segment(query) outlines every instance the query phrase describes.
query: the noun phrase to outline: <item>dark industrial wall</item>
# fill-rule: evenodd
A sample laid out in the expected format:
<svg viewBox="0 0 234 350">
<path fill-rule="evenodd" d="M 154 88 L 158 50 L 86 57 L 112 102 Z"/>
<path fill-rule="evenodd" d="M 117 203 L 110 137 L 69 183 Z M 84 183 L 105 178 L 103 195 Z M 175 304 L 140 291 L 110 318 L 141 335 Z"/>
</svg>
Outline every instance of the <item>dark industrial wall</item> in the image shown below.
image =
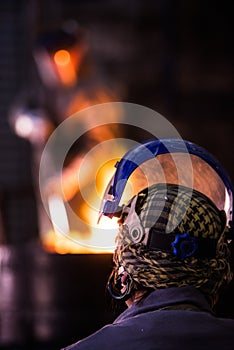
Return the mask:
<svg viewBox="0 0 234 350">
<path fill-rule="evenodd" d="M 27 84 L 30 70 L 29 66 L 30 58 L 28 42 L 28 35 L 27 20 L 25 17 L 25 1 L 1 1 L 0 6 L 0 113 L 0 203 L 2 223 L 1 228 L 0 241 L 7 243 L 22 243 L 38 235 L 37 220 L 37 215 L 34 192 L 31 170 L 32 166 L 31 149 L 29 142 L 17 137 L 12 131 L 9 125 L 9 114 L 15 100 L 23 87 Z"/>
<path fill-rule="evenodd" d="M 84 27 L 88 34 L 93 58 L 102 77 L 116 88 L 122 100 L 144 105 L 153 109 L 164 115 L 178 130 L 182 137 L 198 143 L 213 152 L 224 165 L 231 175 L 232 180 L 234 175 L 232 150 L 233 118 L 233 52 L 232 48 L 233 36 L 233 23 L 232 19 L 233 5 L 232 1 L 226 1 L 221 4 L 219 1 L 173 1 L 169 0 L 159 1 L 150 0 L 146 1 L 137 0 L 127 1 L 88 0 L 84 1 L 38 1 L 40 9 L 37 15 L 39 27 L 43 28 L 52 26 L 61 19 L 74 18 Z"/>
</svg>

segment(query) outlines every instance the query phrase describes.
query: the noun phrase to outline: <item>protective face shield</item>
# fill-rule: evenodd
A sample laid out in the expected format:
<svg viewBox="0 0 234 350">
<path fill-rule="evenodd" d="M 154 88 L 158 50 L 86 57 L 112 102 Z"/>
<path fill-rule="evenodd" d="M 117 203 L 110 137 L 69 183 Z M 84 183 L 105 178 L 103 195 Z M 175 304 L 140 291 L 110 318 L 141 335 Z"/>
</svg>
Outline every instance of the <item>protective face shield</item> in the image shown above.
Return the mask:
<svg viewBox="0 0 234 350">
<path fill-rule="evenodd" d="M 212 236 L 210 241 L 202 237 L 192 237 L 189 231 L 177 230 L 183 223 L 183 218 L 188 208 L 192 208 L 191 215 L 199 215 L 196 208 L 197 197 L 200 205 L 204 198 L 203 212 L 205 222 L 207 216 L 212 210 L 210 206 L 224 214 L 220 223 L 220 232 L 226 230 L 226 237 L 230 242 L 233 237 L 232 221 L 233 209 L 233 188 L 228 176 L 222 167 L 212 155 L 202 148 L 190 142 L 176 139 L 152 139 L 127 152 L 116 166 L 116 171 L 105 192 L 99 216 L 105 215 L 111 218 L 115 216 L 121 217 L 120 230 L 117 241 L 117 252 L 119 241 L 135 245 L 142 244 L 146 250 L 157 250 L 174 254 L 181 260 L 194 256 L 201 258 L 211 258 L 215 256 L 218 237 Z M 167 202 L 167 189 L 175 191 L 174 198 L 181 196 L 187 203 L 186 207 L 175 220 L 171 220 L 164 225 L 161 233 L 159 224 L 163 216 L 163 211 Z M 131 276 L 125 275 L 117 265 L 118 270 L 111 278 L 108 285 L 116 285 L 116 292 L 109 288 L 113 297 L 118 299 L 125 298 L 129 293 L 131 282 Z M 160 208 L 154 212 L 153 222 L 144 222 L 144 215 L 139 215 L 150 188 L 156 189 L 160 195 Z M 127 280 L 126 288 L 120 283 Z M 214 221 L 211 214 L 210 222 Z M 118 290 L 124 291 L 118 294 Z M 117 263 L 119 258 L 115 257 Z M 207 209 L 207 200 L 209 204 Z"/>
</svg>

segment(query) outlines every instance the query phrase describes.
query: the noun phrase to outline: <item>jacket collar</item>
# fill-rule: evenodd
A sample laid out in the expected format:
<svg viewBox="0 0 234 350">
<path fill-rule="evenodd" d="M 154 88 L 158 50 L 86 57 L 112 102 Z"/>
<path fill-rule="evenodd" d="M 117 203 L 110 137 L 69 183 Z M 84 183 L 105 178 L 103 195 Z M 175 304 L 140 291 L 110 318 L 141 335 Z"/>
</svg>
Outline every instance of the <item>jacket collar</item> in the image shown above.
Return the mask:
<svg viewBox="0 0 234 350">
<path fill-rule="evenodd" d="M 117 323 L 124 320 L 139 314 L 158 310 L 169 307 L 172 307 L 179 304 L 189 304 L 193 305 L 202 311 L 212 312 L 211 308 L 208 302 L 202 293 L 197 289 L 193 287 L 188 286 L 184 287 L 181 287 L 162 289 L 157 290 L 152 292 L 145 298 L 140 301 L 135 302 L 116 319 L 114 323 Z"/>
</svg>

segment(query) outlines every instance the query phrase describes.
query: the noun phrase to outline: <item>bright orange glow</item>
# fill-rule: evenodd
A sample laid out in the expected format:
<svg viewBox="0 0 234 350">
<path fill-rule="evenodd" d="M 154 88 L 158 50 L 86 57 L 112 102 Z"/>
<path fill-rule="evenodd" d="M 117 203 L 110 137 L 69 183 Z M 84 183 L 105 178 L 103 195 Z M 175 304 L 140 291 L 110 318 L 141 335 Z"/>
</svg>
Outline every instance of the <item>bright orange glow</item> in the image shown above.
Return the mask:
<svg viewBox="0 0 234 350">
<path fill-rule="evenodd" d="M 68 201 L 72 199 L 79 190 L 78 177 L 78 172 L 82 161 L 82 157 L 76 157 L 71 163 L 71 164 L 64 169 L 62 175 L 62 190 L 66 201 Z"/>
<path fill-rule="evenodd" d="M 71 60 L 70 53 L 66 50 L 58 50 L 54 55 L 54 59 L 56 64 L 60 66 L 64 66 L 69 64 Z"/>
<path fill-rule="evenodd" d="M 98 194 L 98 199 L 93 194 L 91 200 L 93 201 L 94 207 L 90 207 L 85 201 L 80 203 L 79 214 L 87 224 L 91 230 L 89 235 L 85 237 L 80 232 L 72 230 L 69 226 L 67 214 L 61 194 L 51 194 L 48 199 L 48 203 L 52 225 L 53 229 L 45 234 L 42 242 L 45 249 L 50 252 L 55 252 L 59 254 L 88 254 L 113 253 L 115 243 L 115 239 L 118 229 L 117 218 L 110 219 L 106 217 L 103 217 L 98 225 L 97 224 L 99 214 L 97 210 L 100 206 L 100 203 L 106 184 L 110 179 L 113 174 L 113 169 L 117 159 L 106 162 L 99 170 L 96 177 L 96 187 Z M 75 178 L 77 179 L 77 172 L 79 168 L 80 162 L 77 157 L 77 162 L 74 162 L 74 166 L 68 171 L 63 174 L 63 183 L 65 186 L 66 197 L 67 197 L 79 190 L 78 184 Z M 86 180 L 91 181 L 88 177 Z"/>
<path fill-rule="evenodd" d="M 103 190 L 111 179 L 114 173 L 115 165 L 119 159 L 119 158 L 117 159 L 112 159 L 107 162 L 100 167 L 96 175 L 96 186 L 97 192 L 101 198 L 103 195 Z"/>
<path fill-rule="evenodd" d="M 49 211 L 50 223 L 44 231 L 43 235 L 42 244 L 46 251 L 62 254 L 88 254 L 113 253 L 116 235 L 118 231 L 118 227 L 117 218 L 108 218 L 103 216 L 98 224 L 99 214 L 99 209 L 101 206 L 103 194 L 108 183 L 115 171 L 115 164 L 127 150 L 125 144 L 115 140 L 114 136 L 117 129 L 103 126 L 90 133 L 91 139 L 99 142 L 98 145 L 92 148 L 85 154 L 77 154 L 62 171 L 62 175 L 54 176 L 49 179 L 45 189 Z M 109 114 L 110 120 L 117 121 L 117 115 L 121 115 L 122 110 L 111 108 Z M 91 114 L 83 121 L 84 125 L 91 128 L 96 115 Z M 57 72 L 61 72 L 65 66 L 56 66 Z M 104 101 L 104 96 L 100 93 L 99 97 Z"/>
<path fill-rule="evenodd" d="M 113 253 L 113 249 L 109 248 L 103 249 L 97 249 L 90 247 L 87 246 L 89 242 L 84 241 L 83 244 L 85 245 L 78 244 L 77 242 L 73 241 L 67 237 L 60 234 L 58 234 L 54 231 L 49 231 L 46 235 L 42 242 L 44 247 L 46 251 L 53 253 L 64 254 L 103 254 L 103 253 L 107 254 L 107 253 L 111 254 Z M 76 234 L 76 232 L 71 232 L 71 236 Z"/>
<path fill-rule="evenodd" d="M 60 50 L 56 51 L 53 58 L 54 58 L 55 65 L 60 79 L 63 84 L 67 86 L 70 86 L 75 84 L 77 79 L 76 75 L 76 71 L 72 60 L 71 54 L 66 50 Z"/>
</svg>

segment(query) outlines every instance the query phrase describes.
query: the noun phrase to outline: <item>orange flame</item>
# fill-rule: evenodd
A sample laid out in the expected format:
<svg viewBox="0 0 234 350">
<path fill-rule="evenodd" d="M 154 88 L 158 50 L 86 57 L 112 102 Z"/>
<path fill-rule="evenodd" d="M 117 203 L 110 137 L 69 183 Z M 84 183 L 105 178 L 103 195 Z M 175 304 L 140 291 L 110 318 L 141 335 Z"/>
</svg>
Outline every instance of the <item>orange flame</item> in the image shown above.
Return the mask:
<svg viewBox="0 0 234 350">
<path fill-rule="evenodd" d="M 98 216 L 99 214 L 96 208 L 100 207 L 100 199 L 102 196 L 106 185 L 112 176 L 113 170 L 116 159 L 110 161 L 105 163 L 99 170 L 96 177 L 96 188 L 99 196 L 96 199 L 94 194 L 90 200 L 93 201 L 92 206 L 84 201 L 79 209 L 79 214 L 85 222 L 89 225 L 90 231 L 88 235 L 82 235 L 80 232 L 69 229 L 69 222 L 66 211 L 65 204 L 63 197 L 59 192 L 53 192 L 48 198 L 48 203 L 51 221 L 53 228 L 43 236 L 43 245 L 46 250 L 50 252 L 55 252 L 61 254 L 68 254 L 112 253 L 114 248 L 117 231 L 118 227 L 117 220 L 103 217 L 100 223 L 97 226 Z M 63 182 L 65 185 L 66 200 L 72 196 L 78 189 L 77 181 L 74 180 L 77 173 L 77 166 L 81 164 L 77 159 L 70 169 L 65 171 L 63 175 Z"/>
<path fill-rule="evenodd" d="M 59 50 L 55 52 L 54 57 L 54 61 L 60 78 L 63 84 L 69 86 L 73 85 L 76 81 L 76 73 L 71 57 L 70 53 L 66 50 Z"/>
</svg>

